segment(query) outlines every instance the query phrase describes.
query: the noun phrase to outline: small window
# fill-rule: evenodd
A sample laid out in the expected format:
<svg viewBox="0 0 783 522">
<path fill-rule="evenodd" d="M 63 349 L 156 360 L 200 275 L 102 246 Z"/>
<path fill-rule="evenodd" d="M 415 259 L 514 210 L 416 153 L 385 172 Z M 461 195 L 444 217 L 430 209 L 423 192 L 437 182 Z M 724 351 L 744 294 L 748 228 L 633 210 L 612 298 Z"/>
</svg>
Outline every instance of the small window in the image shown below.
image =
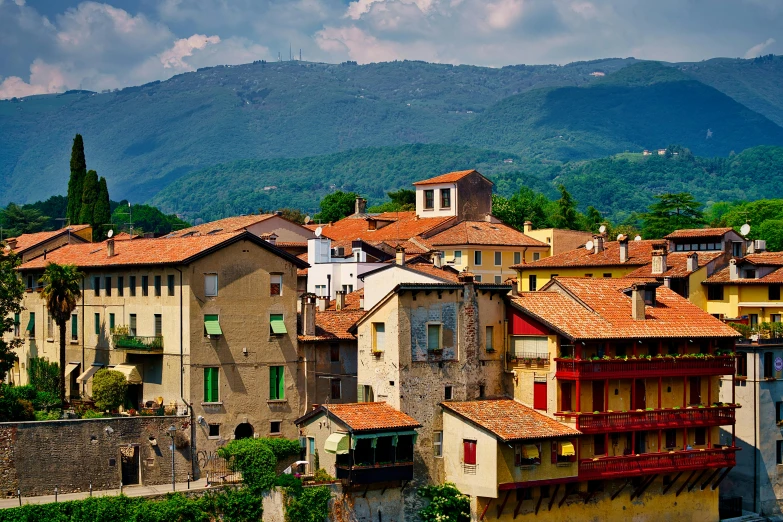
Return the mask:
<svg viewBox="0 0 783 522">
<path fill-rule="evenodd" d="M 109 316 L 109 320 L 110 326 L 109 324 L 110 332 L 110 333 L 113 332 L 113 331 L 115 327 L 115 315 L 114 313 L 110 313 Z"/>
<path fill-rule="evenodd" d="M 441 331 L 442 325 L 438 324 L 427 324 L 427 345 L 429 351 L 442 350 L 441 339 Z"/>
<path fill-rule="evenodd" d="M 379 352 L 384 350 L 385 346 L 385 323 L 372 323 L 372 350 L 375 352 Z"/>
<path fill-rule="evenodd" d="M 483 265 L 482 264 L 482 251 L 474 251 L 474 265 L 479 266 Z"/>
<path fill-rule="evenodd" d="M 449 188 L 440 189 L 441 201 L 440 207 L 443 209 L 450 208 L 451 206 L 451 196 L 450 198 L 451 193 Z"/>
<path fill-rule="evenodd" d="M 453 386 L 449 385 L 446 385 L 444 391 L 444 396 L 445 400 L 452 400 L 453 398 Z"/>
<path fill-rule="evenodd" d="M 160 275 L 155 275 L 154 278 L 154 288 L 155 296 L 159 297 L 160 296 L 162 295 L 162 279 Z"/>
<path fill-rule="evenodd" d="M 331 379 L 331 399 L 336 400 L 341 399 L 341 379 Z"/>
<path fill-rule="evenodd" d="M 466 465 L 476 465 L 476 456 L 477 444 L 475 440 L 469 440 L 465 439 L 463 442 L 463 463 Z"/>
<path fill-rule="evenodd" d="M 124 277 L 122 276 L 118 276 L 117 281 L 117 290 L 118 296 L 124 296 Z"/>
<path fill-rule="evenodd" d="M 536 291 L 537 289 L 537 276 L 535 275 L 529 275 L 529 291 Z"/>
<path fill-rule="evenodd" d="M 535 262 L 540 260 L 540 253 L 538 252 L 534 252 L 532 256 L 532 260 Z"/>
<path fill-rule="evenodd" d="M 219 424 L 212 423 L 208 425 L 208 438 L 211 439 L 219 439 L 220 435 L 220 424 Z"/>
<path fill-rule="evenodd" d="M 34 312 L 30 312 L 30 316 L 29 321 L 27 328 L 30 337 L 33 338 L 35 337 L 35 314 Z"/>
<path fill-rule="evenodd" d="M 462 263 L 462 251 L 456 250 L 454 253 L 454 264 L 457 265 L 461 265 Z"/>
<path fill-rule="evenodd" d="M 502 264 L 502 252 L 494 252 L 494 265 L 497 266 L 501 266 Z"/>
<path fill-rule="evenodd" d="M 337 343 L 331 343 L 330 346 L 330 362 L 340 362 L 340 355 L 339 344 Z"/>
<path fill-rule="evenodd" d="M 780 296 L 781 294 L 780 289 L 780 285 L 769 285 L 768 290 L 768 299 L 771 301 L 780 301 Z"/>
<path fill-rule="evenodd" d="M 763 374 L 764 378 L 769 379 L 774 378 L 774 368 L 773 361 L 774 357 L 772 352 L 764 352 L 763 357 Z"/>
<path fill-rule="evenodd" d="M 487 352 L 494 352 L 494 339 L 493 341 L 494 333 L 494 326 L 486 326 L 485 331 L 485 343 Z"/>
<path fill-rule="evenodd" d="M 270 274 L 270 296 L 278 296 L 282 295 L 282 274 Z"/>
<path fill-rule="evenodd" d="M 347 285 L 342 285 L 342 289 L 346 294 L 354 292 L 353 291 L 353 285 L 349 284 L 345 284 Z"/>
<path fill-rule="evenodd" d="M 270 434 L 280 434 L 281 432 L 281 421 L 271 421 L 270 424 Z"/>
<path fill-rule="evenodd" d="M 357 386 L 357 402 L 374 402 L 374 393 L 371 385 L 361 385 L 361 384 Z"/>
<path fill-rule="evenodd" d="M 71 319 L 71 339 L 75 341 L 76 340 L 78 340 L 78 317 L 76 314 L 72 314 Z"/>
<path fill-rule="evenodd" d="M 129 335 L 132 336 L 136 336 L 137 324 L 137 318 L 136 314 L 130 314 L 129 317 Z"/>
<path fill-rule="evenodd" d="M 130 296 L 136 296 L 136 276 L 129 276 L 129 290 Z"/>
<path fill-rule="evenodd" d="M 758 327 L 758 314 L 749 314 L 749 322 L 751 327 L 755 329 Z"/>
<path fill-rule="evenodd" d="M 315 439 L 314 437 L 308 437 L 308 452 L 311 456 L 316 454 L 316 450 Z"/>
<path fill-rule="evenodd" d="M 783 421 L 783 402 L 776 402 L 775 404 L 776 416 L 776 421 L 779 425 L 782 419 Z"/>
<path fill-rule="evenodd" d="M 149 287 L 148 289 L 149 284 L 148 277 L 147 275 L 143 275 L 141 278 L 141 284 L 142 296 L 148 296 L 149 294 Z"/>
<path fill-rule="evenodd" d="M 482 282 L 482 276 L 480 275 L 475 275 L 474 277 L 474 281 L 479 283 Z"/>
<path fill-rule="evenodd" d="M 783 441 L 778 440 L 780 441 L 776 441 L 776 463 L 779 465 L 783 465 Z"/>
<path fill-rule="evenodd" d="M 676 442 L 677 438 L 675 429 L 669 429 L 665 431 L 665 444 L 666 449 L 671 449 L 676 448 L 677 444 Z"/>
<path fill-rule="evenodd" d="M 706 429 L 702 427 L 694 428 L 694 445 L 699 446 L 706 445 Z"/>
<path fill-rule="evenodd" d="M 747 353 L 743 352 L 738 352 L 736 360 L 736 373 L 735 371 L 737 377 L 747 377 Z"/>
<path fill-rule="evenodd" d="M 603 278 L 612 278 L 612 274 L 610 273 L 604 273 L 603 276 Z"/>
<path fill-rule="evenodd" d="M 214 403 L 219 402 L 219 367 L 204 367 L 204 403 Z"/>
<path fill-rule="evenodd" d="M 781 314 L 771 314 L 770 319 L 771 317 L 771 322 L 776 323 L 782 322 L 781 321 Z"/>
<path fill-rule="evenodd" d="M 434 208 L 434 190 L 425 190 L 424 193 L 424 208 L 430 210 Z"/>
<path fill-rule="evenodd" d="M 155 334 L 153 334 L 157 337 L 162 337 L 162 315 L 160 314 L 154 314 L 154 330 Z"/>
<path fill-rule="evenodd" d="M 745 271 L 744 278 L 749 279 L 756 279 L 756 270 L 754 269 L 746 269 Z"/>
<path fill-rule="evenodd" d="M 715 301 L 720 301 L 724 299 L 724 287 L 721 285 L 708 285 L 708 300 Z"/>
<path fill-rule="evenodd" d="M 205 274 L 205 296 L 210 297 L 214 297 L 218 295 L 218 274 Z"/>
<path fill-rule="evenodd" d="M 106 276 L 108 277 L 105 277 L 105 295 L 107 296 L 111 296 L 112 292 L 112 279 L 110 276 Z"/>
<path fill-rule="evenodd" d="M 521 253 L 519 252 L 514 252 L 513 255 L 513 264 L 515 264 L 516 265 L 521 263 Z"/>
<path fill-rule="evenodd" d="M 433 449 L 434 457 L 438 458 L 443 456 L 443 431 L 434 431 L 433 436 Z"/>
<path fill-rule="evenodd" d="M 284 366 L 270 366 L 270 394 L 269 396 L 270 400 L 285 400 L 284 383 Z"/>
<path fill-rule="evenodd" d="M 34 286 L 34 278 L 32 275 L 28 275 L 27 278 L 27 289 L 32 289 Z"/>
<path fill-rule="evenodd" d="M 14 317 L 14 336 L 15 338 L 19 338 L 21 334 L 20 329 L 21 331 L 21 323 L 20 314 L 15 312 Z"/>
<path fill-rule="evenodd" d="M 483 385 L 479 385 L 479 398 L 484 398 L 485 396 L 485 385 L 481 384 Z"/>
<path fill-rule="evenodd" d="M 502 284 L 502 276 L 497 275 L 499 276 L 494 276 L 494 280 L 495 284 Z"/>
<path fill-rule="evenodd" d="M 96 335 L 100 335 L 100 314 L 95 312 L 94 317 L 95 329 L 95 333 Z"/>
<path fill-rule="evenodd" d="M 175 278 L 173 274 L 169 274 L 168 276 L 167 274 L 167 282 L 168 296 L 174 296 L 175 294 Z"/>
<path fill-rule="evenodd" d="M 101 282 L 100 277 L 94 277 L 93 280 L 93 285 L 94 295 L 96 296 L 100 296 L 100 292 Z"/>
<path fill-rule="evenodd" d="M 583 276 L 587 278 L 592 278 L 593 276 L 593 274 L 591 273 L 587 273 Z"/>
<path fill-rule="evenodd" d="M 318 297 L 325 297 L 326 295 L 326 285 L 315 285 L 315 292 Z"/>
</svg>

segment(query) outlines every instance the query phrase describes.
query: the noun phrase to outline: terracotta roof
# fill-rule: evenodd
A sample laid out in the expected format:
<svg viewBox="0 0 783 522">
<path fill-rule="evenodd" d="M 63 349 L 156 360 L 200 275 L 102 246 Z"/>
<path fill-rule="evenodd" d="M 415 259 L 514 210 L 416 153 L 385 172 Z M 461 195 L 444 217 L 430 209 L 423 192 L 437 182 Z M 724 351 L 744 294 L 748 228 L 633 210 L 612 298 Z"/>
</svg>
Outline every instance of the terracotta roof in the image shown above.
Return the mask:
<svg viewBox="0 0 783 522">
<path fill-rule="evenodd" d="M 473 169 L 468 170 L 457 171 L 444 174 L 431 178 L 413 183 L 414 186 L 455 182 L 473 173 L 475 173 L 487 179 L 477 171 Z"/>
<path fill-rule="evenodd" d="M 683 229 L 677 230 L 665 236 L 664 239 L 695 238 L 719 237 L 734 230 L 730 227 L 726 227 L 724 228 L 713 228 L 691 229 Z"/>
<path fill-rule="evenodd" d="M 435 246 L 473 245 L 510 246 L 550 248 L 547 244 L 534 239 L 511 227 L 502 223 L 491 223 L 484 221 L 462 221 L 428 238 L 429 242 Z"/>
<path fill-rule="evenodd" d="M 451 411 L 497 436 L 501 441 L 508 442 L 578 436 L 582 434 L 575 429 L 538 412 L 511 399 L 487 399 L 464 402 L 442 402 L 441 406 L 445 409 Z"/>
<path fill-rule="evenodd" d="M 452 266 L 444 264 L 441 268 L 437 268 L 428 260 L 421 256 L 417 256 L 412 259 L 406 261 L 405 265 L 401 266 L 397 265 L 394 260 L 380 264 L 379 267 L 363 274 L 359 278 L 364 279 L 366 277 L 395 267 L 416 272 L 436 278 L 440 281 L 445 282 L 458 282 L 458 270 Z"/>
<path fill-rule="evenodd" d="M 45 268 L 49 263 L 72 264 L 82 268 L 137 265 L 183 264 L 224 246 L 239 240 L 249 240 L 265 248 L 290 261 L 300 268 L 306 267 L 304 262 L 248 232 L 243 231 L 226 234 L 221 234 L 165 239 L 138 239 L 116 242 L 114 248 L 115 256 L 107 257 L 107 243 L 70 244 L 49 253 L 46 258 L 40 257 L 23 264 L 18 268 L 21 270 Z"/>
<path fill-rule="evenodd" d="M 440 226 L 454 218 L 450 216 L 427 218 L 418 218 L 415 211 L 405 211 L 403 212 L 388 212 L 380 214 L 363 214 L 349 216 L 332 224 L 310 225 L 306 227 L 312 230 L 320 226 L 324 236 L 339 241 L 349 241 L 360 239 L 368 242 L 393 240 L 406 241 L 415 236 L 423 234 Z M 382 221 L 390 223 L 375 230 L 369 230 L 369 224 L 370 220 Z"/>
<path fill-rule="evenodd" d="M 565 252 L 530 263 L 513 265 L 512 268 L 526 269 L 547 268 L 587 267 L 598 266 L 640 266 L 651 262 L 651 254 L 654 244 L 660 243 L 662 240 L 643 240 L 639 241 L 629 241 L 628 259 L 625 263 L 621 263 L 619 257 L 619 241 L 604 242 L 604 250 L 596 255 L 593 250 L 581 248 Z"/>
<path fill-rule="evenodd" d="M 339 311 L 335 310 L 328 310 L 323 312 L 317 311 L 315 316 L 316 330 L 314 336 L 302 335 L 297 336 L 300 342 L 308 342 L 338 340 L 356 340 L 356 336 L 348 331 L 354 324 L 366 314 L 365 310 L 347 308 Z"/>
<path fill-rule="evenodd" d="M 644 277 L 648 278 L 653 277 L 670 277 L 674 278 L 687 277 L 690 273 L 687 269 L 687 259 L 690 252 L 676 252 L 667 254 L 667 270 L 662 274 L 652 275 L 652 263 L 647 264 L 628 274 L 624 277 Z M 698 252 L 698 267 L 700 268 L 719 258 L 724 254 L 721 252 Z"/>
<path fill-rule="evenodd" d="M 111 239 L 117 241 L 132 240 L 131 235 L 127 232 L 124 231 L 113 235 Z M 135 234 L 132 239 L 142 238 L 143 236 L 139 234 Z"/>
<path fill-rule="evenodd" d="M 749 254 L 742 258 L 738 263 L 746 262 L 760 266 L 783 266 L 783 252 L 761 252 L 763 253 Z"/>
<path fill-rule="evenodd" d="M 539 292 L 524 292 L 509 298 L 511 305 L 524 311 L 529 315 L 572 339 L 679 338 L 736 337 L 737 332 L 676 293 L 662 286 L 656 289 L 656 306 L 646 306 L 646 320 L 634 320 L 631 315 L 632 309 L 631 297 L 625 293 L 634 282 L 626 279 L 578 278 L 556 277 Z"/>
<path fill-rule="evenodd" d="M 297 276 L 306 276 L 308 273 L 308 268 L 301 268 L 297 269 Z M 307 252 L 295 256 L 297 257 L 297 258 L 306 263 L 308 262 L 308 256 Z"/>
<path fill-rule="evenodd" d="M 364 288 L 362 288 L 346 294 L 345 299 L 345 307 L 343 310 L 360 310 L 360 301 L 364 296 Z M 327 310 L 336 310 L 336 300 L 332 300 L 328 303 Z"/>
<path fill-rule="evenodd" d="M 73 225 L 69 227 L 52 231 L 47 231 L 27 234 L 23 234 L 14 238 L 5 239 L 6 245 L 15 241 L 14 247 L 12 249 L 15 253 L 20 253 L 47 241 L 51 239 L 70 232 L 74 234 L 80 231 L 90 227 L 90 225 Z"/>
<path fill-rule="evenodd" d="M 258 223 L 276 216 L 273 214 L 261 214 L 257 215 L 235 216 L 222 219 L 175 231 L 164 237 L 168 238 L 177 237 L 182 237 L 188 234 L 198 234 L 202 235 L 231 233 L 242 230 L 257 223 Z"/>
<path fill-rule="evenodd" d="M 321 406 L 296 420 L 298 426 L 318 413 L 328 410 L 329 415 L 334 416 L 343 423 L 353 432 L 389 430 L 402 428 L 411 429 L 421 427 L 421 424 L 411 417 L 401 412 L 385 402 L 364 402 L 360 403 L 331 404 L 327 407 Z"/>
<path fill-rule="evenodd" d="M 740 278 L 733 280 L 730 279 L 730 267 L 726 267 L 716 272 L 713 275 L 703 282 L 703 284 L 731 284 L 752 285 L 757 284 L 761 285 L 774 284 L 783 284 L 783 268 L 779 268 L 764 276 L 759 278 Z"/>
</svg>

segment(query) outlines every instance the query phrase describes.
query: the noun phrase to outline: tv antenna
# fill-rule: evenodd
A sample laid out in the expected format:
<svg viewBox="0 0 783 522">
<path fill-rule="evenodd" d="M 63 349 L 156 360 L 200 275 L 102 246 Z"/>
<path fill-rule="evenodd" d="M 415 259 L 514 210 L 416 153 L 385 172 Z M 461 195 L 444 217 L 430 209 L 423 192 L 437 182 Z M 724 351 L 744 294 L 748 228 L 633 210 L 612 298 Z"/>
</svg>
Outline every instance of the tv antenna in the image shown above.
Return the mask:
<svg viewBox="0 0 783 522">
<path fill-rule="evenodd" d="M 751 228 L 749 224 L 747 223 L 746 223 L 742 225 L 740 229 L 740 232 L 742 236 L 747 236 L 749 233 Z"/>
</svg>

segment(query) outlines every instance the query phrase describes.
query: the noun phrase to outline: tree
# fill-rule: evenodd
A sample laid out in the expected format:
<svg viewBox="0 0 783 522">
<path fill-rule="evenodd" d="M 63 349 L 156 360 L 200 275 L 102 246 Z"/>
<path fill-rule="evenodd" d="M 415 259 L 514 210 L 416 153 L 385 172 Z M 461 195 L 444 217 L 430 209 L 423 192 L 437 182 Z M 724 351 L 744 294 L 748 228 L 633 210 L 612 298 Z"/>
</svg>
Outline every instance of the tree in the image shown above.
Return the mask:
<svg viewBox="0 0 783 522">
<path fill-rule="evenodd" d="M 101 177 L 98 184 L 97 198 L 94 205 L 93 228 L 93 237 L 98 240 L 104 239 L 105 234 L 105 225 L 111 223 L 112 213 L 111 215 L 110 200 L 106 179 Z"/>
<path fill-rule="evenodd" d="M 0 257 L 0 319 L 2 326 L 0 333 L 0 381 L 4 380 L 7 372 L 12 368 L 17 358 L 15 351 L 23 343 L 22 339 L 14 338 L 8 341 L 3 334 L 14 331 L 16 316 L 22 311 L 21 302 L 25 289 L 23 283 L 15 268 L 20 264 L 20 259 L 13 253 Z"/>
<path fill-rule="evenodd" d="M 492 208 L 493 214 L 505 223 L 521 231 L 526 221 L 530 221 L 534 228 L 546 228 L 554 226 L 549 217 L 553 203 L 544 194 L 538 193 L 527 187 L 520 187 L 519 192 L 508 199 L 498 195 L 492 195 Z"/>
<path fill-rule="evenodd" d="M 107 369 L 101 369 L 93 375 L 92 396 L 97 409 L 101 411 L 117 409 L 124 401 L 127 391 L 128 384 L 125 375 L 118 371 Z"/>
<path fill-rule="evenodd" d="M 347 192 L 337 191 L 327 195 L 320 201 L 320 212 L 315 216 L 316 222 L 323 223 L 335 222 L 349 215 L 353 214 L 355 207 L 355 199 L 360 196 L 353 192 Z"/>
<path fill-rule="evenodd" d="M 579 214 L 577 210 L 577 203 L 566 189 L 564 185 L 562 184 L 557 186 L 561 196 L 557 201 L 557 213 L 555 217 L 555 226 L 558 228 L 574 230 L 579 230 Z"/>
<path fill-rule="evenodd" d="M 390 200 L 381 204 L 373 206 L 368 209 L 368 212 L 375 212 L 379 213 L 386 212 L 398 212 L 415 210 L 415 199 L 416 195 L 414 190 L 405 189 L 401 189 L 397 191 L 387 192 L 387 194 Z"/>
<path fill-rule="evenodd" d="M 604 220 L 600 212 L 596 208 L 592 206 L 588 206 L 585 215 L 585 219 L 586 223 L 584 228 L 589 231 L 597 232 Z"/>
<path fill-rule="evenodd" d="M 43 215 L 37 209 L 21 207 L 13 203 L 9 203 L 7 207 L 0 212 L 0 223 L 2 226 L 4 237 L 15 237 L 22 234 L 39 232 L 45 229 L 49 218 Z"/>
<path fill-rule="evenodd" d="M 284 208 L 279 210 L 283 218 L 293 222 L 301 225 L 305 223 L 305 213 L 300 210 L 292 208 Z"/>
<path fill-rule="evenodd" d="M 661 238 L 675 230 L 684 229 L 699 228 L 704 225 L 704 216 L 700 209 L 704 205 L 695 200 L 691 194 L 683 192 L 684 193 L 670 193 L 654 196 L 658 201 L 650 205 L 648 212 L 642 215 L 643 225 L 642 230 L 644 238 Z"/>
<path fill-rule="evenodd" d="M 94 216 L 95 204 L 98 198 L 99 184 L 98 176 L 96 171 L 90 169 L 87 173 L 84 179 L 81 203 L 81 208 L 78 220 L 78 224 L 89 224 L 94 226 L 95 222 Z"/>
<path fill-rule="evenodd" d="M 68 185 L 67 204 L 67 217 L 71 224 L 78 224 L 81 214 L 81 207 L 83 188 L 83 183 L 87 173 L 86 160 L 84 150 L 83 137 L 77 133 L 73 141 L 71 158 L 70 163 L 70 176 Z"/>
<path fill-rule="evenodd" d="M 117 224 L 126 224 L 132 215 L 134 226 L 134 235 L 143 231 L 159 234 L 165 234 L 191 226 L 190 224 L 180 219 L 175 214 L 167 215 L 163 214 L 158 208 L 149 205 L 135 204 L 130 207 L 131 213 L 130 217 L 128 213 L 128 202 L 124 200 L 115 208 L 110 222 Z"/>
<path fill-rule="evenodd" d="M 50 263 L 46 268 L 40 281 L 45 285 L 40 295 L 45 302 L 48 312 L 59 328 L 60 354 L 60 382 L 59 390 L 61 404 L 65 405 L 65 378 L 66 354 L 65 350 L 66 342 L 66 325 L 81 296 L 80 282 L 84 275 L 73 265 L 62 265 Z"/>
</svg>

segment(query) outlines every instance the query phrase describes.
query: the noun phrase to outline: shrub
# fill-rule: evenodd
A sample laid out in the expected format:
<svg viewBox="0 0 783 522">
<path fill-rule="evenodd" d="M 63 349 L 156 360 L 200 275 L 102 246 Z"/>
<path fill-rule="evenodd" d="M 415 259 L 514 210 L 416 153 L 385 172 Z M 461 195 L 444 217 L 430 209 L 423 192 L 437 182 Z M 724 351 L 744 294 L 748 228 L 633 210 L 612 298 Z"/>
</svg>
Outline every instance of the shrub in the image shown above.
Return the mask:
<svg viewBox="0 0 783 522">
<path fill-rule="evenodd" d="M 44 358 L 31 358 L 28 364 L 28 374 L 30 385 L 36 390 L 42 392 L 50 392 L 59 398 L 59 383 L 60 379 L 59 370 L 59 364 L 56 362 L 50 362 Z"/>
<path fill-rule="evenodd" d="M 35 413 L 35 420 L 40 421 L 57 420 L 61 418 L 62 414 L 61 410 L 44 411 L 36 410 Z"/>
<path fill-rule="evenodd" d="M 100 411 L 94 410 L 85 410 L 83 414 L 82 413 L 82 418 L 86 419 L 101 418 L 104 416 L 104 413 Z"/>
<path fill-rule="evenodd" d="M 107 369 L 101 369 L 93 375 L 93 399 L 98 410 L 116 410 L 124 401 L 127 390 L 127 382 L 126 378 L 121 372 Z"/>
<path fill-rule="evenodd" d="M 48 410 L 53 407 L 60 405 L 60 401 L 57 393 L 55 393 L 48 391 L 37 391 L 34 398 L 32 402 L 34 406 L 37 410 Z"/>
<path fill-rule="evenodd" d="M 331 490 L 328 486 L 318 486 L 314 487 L 300 488 L 298 491 L 293 488 L 285 488 L 285 509 L 287 522 L 321 522 L 327 519 L 329 515 L 328 505 L 332 495 Z"/>
<path fill-rule="evenodd" d="M 453 483 L 446 483 L 441 485 L 432 485 L 419 488 L 417 494 L 431 501 L 426 507 L 419 511 L 419 515 L 422 521 L 427 522 L 470 522 L 470 501 L 468 496 L 461 493 Z"/>
<path fill-rule="evenodd" d="M 259 494 L 269 489 L 274 485 L 275 478 L 275 469 L 277 460 L 272 450 L 264 443 L 264 439 L 242 439 L 233 441 L 218 450 L 218 455 L 228 460 L 232 470 L 241 472 L 244 484 L 254 493 Z"/>
</svg>

